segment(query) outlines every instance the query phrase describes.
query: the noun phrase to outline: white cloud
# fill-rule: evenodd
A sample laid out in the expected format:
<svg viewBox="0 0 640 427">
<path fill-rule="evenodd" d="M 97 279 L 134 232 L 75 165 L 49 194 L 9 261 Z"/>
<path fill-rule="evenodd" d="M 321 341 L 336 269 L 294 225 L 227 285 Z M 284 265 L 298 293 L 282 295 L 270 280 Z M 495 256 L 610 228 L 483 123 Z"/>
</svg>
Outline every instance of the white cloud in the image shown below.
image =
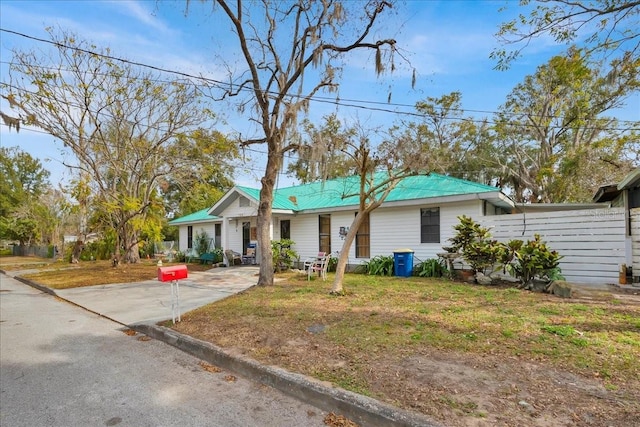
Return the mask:
<svg viewBox="0 0 640 427">
<path fill-rule="evenodd" d="M 153 12 L 146 7 L 151 2 L 140 2 L 133 0 L 123 0 L 117 1 L 109 2 L 110 5 L 114 6 L 117 11 L 131 17 L 147 26 L 166 34 L 172 33 L 172 30 L 163 22 L 155 16 Z"/>
</svg>

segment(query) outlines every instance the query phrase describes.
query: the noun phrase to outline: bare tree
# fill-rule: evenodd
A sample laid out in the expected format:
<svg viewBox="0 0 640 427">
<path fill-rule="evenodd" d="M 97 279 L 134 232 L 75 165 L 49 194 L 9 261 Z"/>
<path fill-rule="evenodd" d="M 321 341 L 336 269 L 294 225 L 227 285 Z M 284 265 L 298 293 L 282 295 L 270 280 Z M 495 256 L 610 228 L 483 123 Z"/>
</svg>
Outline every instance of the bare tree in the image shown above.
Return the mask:
<svg viewBox="0 0 640 427">
<path fill-rule="evenodd" d="M 416 140 L 404 139 L 385 141 L 373 148 L 369 136 L 370 132 L 358 125 L 356 140 L 348 140 L 341 151 L 355 164 L 357 175 L 345 179 L 358 180 L 356 187 L 358 191 L 351 194 L 344 194 L 343 198 L 358 196 L 358 210 L 344 239 L 338 260 L 334 282 L 330 294 L 344 295 L 343 283 L 345 271 L 348 263 L 349 252 L 361 226 L 370 213 L 379 207 L 402 180 L 410 176 L 428 173 L 430 169 L 429 152 Z"/>
<path fill-rule="evenodd" d="M 392 70 L 396 43 L 394 39 L 378 39 L 375 34 L 382 15 L 393 7 L 393 1 L 371 0 L 364 2 L 346 2 L 330 0 L 301 0 L 286 2 L 265 0 L 245 2 L 241 1 L 213 0 L 215 13 L 220 8 L 231 24 L 246 68 L 240 77 L 231 76 L 231 82 L 223 96 L 240 96 L 238 104 L 242 111 L 251 110 L 251 119 L 258 125 L 260 135 L 254 138 L 241 138 L 241 145 L 264 144 L 267 148 L 267 164 L 262 178 L 257 218 L 260 265 L 259 285 L 272 285 L 274 275 L 270 235 L 273 194 L 277 176 L 282 168 L 284 154 L 296 148 L 298 143 L 289 139 L 300 114 L 307 111 L 312 97 L 322 90 L 336 92 L 342 65 L 349 54 L 359 50 L 369 50 L 375 53 L 375 70 L 378 75 L 384 72 L 387 63 Z"/>
<path fill-rule="evenodd" d="M 155 204 L 159 204 L 158 187 L 161 180 L 191 166 L 192 158 L 184 154 L 188 152 L 176 137 L 194 130 L 212 116 L 200 104 L 196 88 L 187 82 L 175 81 L 165 82 L 156 74 L 142 71 L 123 61 L 115 60 L 107 49 L 100 50 L 70 33 L 50 31 L 52 43 L 57 48 L 52 52 L 14 50 L 8 81 L 1 83 L 3 95 L 19 113 L 26 124 L 37 126 L 61 141 L 77 156 L 77 163 L 66 165 L 78 171 L 76 194 L 82 208 L 88 208 L 90 199 L 100 213 L 117 232 L 118 240 L 113 251 L 119 260 L 121 246 L 125 251 L 124 262 L 135 262 L 139 260 L 138 246 L 140 231 L 150 223 L 147 215 Z"/>
</svg>

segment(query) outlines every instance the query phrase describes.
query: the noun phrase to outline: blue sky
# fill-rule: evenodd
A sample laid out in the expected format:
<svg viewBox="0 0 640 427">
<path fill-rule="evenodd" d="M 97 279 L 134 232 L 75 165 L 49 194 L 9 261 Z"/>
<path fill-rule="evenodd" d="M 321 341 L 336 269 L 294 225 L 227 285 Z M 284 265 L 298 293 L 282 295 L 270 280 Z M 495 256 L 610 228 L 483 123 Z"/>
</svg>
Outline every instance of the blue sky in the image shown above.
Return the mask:
<svg viewBox="0 0 640 427">
<path fill-rule="evenodd" d="M 402 69 L 390 76 L 376 78 L 371 60 L 367 66 L 367 55 L 356 55 L 345 68 L 340 89 L 340 98 L 384 103 L 391 88 L 392 103 L 411 105 L 429 96 L 436 97 L 455 91 L 461 91 L 463 107 L 470 113 L 484 118 L 497 109 L 511 90 L 538 66 L 564 49 L 548 38 L 537 39 L 525 50 L 525 55 L 507 71 L 496 71 L 489 54 L 497 45 L 494 35 L 500 23 L 514 16 L 520 10 L 516 1 L 410 1 L 400 4 L 396 14 L 386 26 L 389 30 L 384 37 L 393 37 L 419 74 L 415 89 L 411 88 L 410 70 Z M 184 2 L 129 1 L 21 1 L 1 0 L 0 5 L 0 27 L 47 40 L 45 27 L 56 26 L 70 30 L 101 47 L 110 47 L 114 56 L 168 69 L 225 80 L 225 70 L 221 68 L 219 54 L 236 42 L 231 36 L 227 22 L 196 1 L 192 0 L 189 14 L 185 17 Z M 64 151 L 61 143 L 48 136 L 25 129 L 18 134 L 0 125 L 0 145 L 5 146 L 18 146 L 42 160 L 45 167 L 52 172 L 51 180 L 54 184 L 69 177 L 61 162 L 72 158 Z M 387 127 L 404 116 L 341 106 L 338 111 L 340 118 L 347 122 L 358 119 L 373 127 Z M 12 48 L 37 49 L 50 47 L 38 42 L 2 32 L 0 36 L 0 78 L 4 79 Z M 238 169 L 237 184 L 257 186 L 263 167 L 260 157 L 256 156 L 242 168 Z M 640 120 L 640 94 L 636 93 L 627 103 L 627 108 L 612 113 L 622 120 Z M 246 128 L 247 118 L 229 113 L 226 124 L 215 126 L 223 132 L 243 131 L 243 136 L 253 131 Z M 333 111 L 329 105 L 313 103 L 311 109 L 311 119 L 317 119 Z M 5 102 L 0 107 L 3 112 L 12 113 Z M 281 175 L 281 187 L 292 181 Z M 381 106 L 387 109 L 412 109 L 393 106 Z M 506 5 L 507 11 L 498 12 Z M 227 106 L 220 111 L 231 111 Z M 225 61 L 233 58 L 225 55 Z"/>
</svg>

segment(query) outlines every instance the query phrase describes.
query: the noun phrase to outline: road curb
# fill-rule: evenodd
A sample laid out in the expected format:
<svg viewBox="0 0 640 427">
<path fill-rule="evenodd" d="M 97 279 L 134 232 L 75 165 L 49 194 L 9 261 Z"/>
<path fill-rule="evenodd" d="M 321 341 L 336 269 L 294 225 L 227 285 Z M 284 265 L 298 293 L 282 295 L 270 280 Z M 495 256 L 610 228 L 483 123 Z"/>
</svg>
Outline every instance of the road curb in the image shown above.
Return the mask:
<svg viewBox="0 0 640 427">
<path fill-rule="evenodd" d="M 252 359 L 242 356 L 233 355 L 214 345 L 177 332 L 169 328 L 148 324 L 135 324 L 128 327 L 153 338 L 162 341 L 198 358 L 219 367 L 272 387 L 288 395 L 329 412 L 338 413 L 363 426 L 424 427 L 442 427 L 440 425 L 422 415 L 400 409 L 371 398 L 331 386 L 318 380 L 273 366 L 265 366 Z"/>
<path fill-rule="evenodd" d="M 45 286 L 41 285 L 36 282 L 24 278 L 20 276 L 12 276 L 8 276 L 18 281 L 46 293 L 56 297 L 58 297 L 58 296 L 54 290 Z"/>
</svg>

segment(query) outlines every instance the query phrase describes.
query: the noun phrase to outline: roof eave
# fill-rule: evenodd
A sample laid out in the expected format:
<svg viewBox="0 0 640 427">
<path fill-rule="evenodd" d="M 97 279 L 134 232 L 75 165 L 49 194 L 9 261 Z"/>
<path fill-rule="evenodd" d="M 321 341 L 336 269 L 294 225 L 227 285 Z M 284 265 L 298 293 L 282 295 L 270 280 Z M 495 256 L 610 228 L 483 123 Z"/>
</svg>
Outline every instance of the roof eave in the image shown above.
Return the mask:
<svg viewBox="0 0 640 427">
<path fill-rule="evenodd" d="M 635 170 L 631 172 L 620 182 L 618 186 L 618 190 L 623 190 L 631 188 L 636 186 L 640 180 L 640 168 L 636 168 Z"/>
<path fill-rule="evenodd" d="M 379 208 L 403 207 L 406 206 L 431 205 L 446 203 L 450 203 L 474 200 L 485 200 L 499 203 L 502 207 L 513 208 L 514 204 L 508 197 L 499 191 L 492 191 L 476 193 L 469 193 L 445 196 L 393 201 L 385 201 Z M 306 214 L 320 212 L 324 212 L 351 211 L 358 208 L 358 204 L 353 204 L 337 207 L 328 207 L 300 210 L 297 214 Z"/>
</svg>

